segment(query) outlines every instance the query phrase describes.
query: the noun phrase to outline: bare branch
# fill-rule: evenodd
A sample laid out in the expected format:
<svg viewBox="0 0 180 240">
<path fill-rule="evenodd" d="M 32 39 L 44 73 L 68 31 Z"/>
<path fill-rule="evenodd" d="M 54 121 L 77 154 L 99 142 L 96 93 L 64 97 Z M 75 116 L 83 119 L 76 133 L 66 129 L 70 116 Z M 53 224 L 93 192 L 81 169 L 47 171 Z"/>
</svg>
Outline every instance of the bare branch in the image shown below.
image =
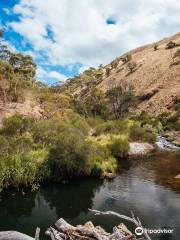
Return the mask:
<svg viewBox="0 0 180 240">
<path fill-rule="evenodd" d="M 143 233 L 144 237 L 148 240 L 152 240 L 151 239 L 145 228 L 143 227 L 138 217 L 137 220 L 135 218 L 133 213 L 132 217 L 133 216 L 132 218 L 124 215 L 122 215 L 112 211 L 108 211 L 102 212 L 98 210 L 89 209 L 89 211 L 93 212 L 96 215 L 112 215 L 117 217 L 128 221 L 135 224 L 136 227 L 141 227 L 143 229 Z"/>
</svg>

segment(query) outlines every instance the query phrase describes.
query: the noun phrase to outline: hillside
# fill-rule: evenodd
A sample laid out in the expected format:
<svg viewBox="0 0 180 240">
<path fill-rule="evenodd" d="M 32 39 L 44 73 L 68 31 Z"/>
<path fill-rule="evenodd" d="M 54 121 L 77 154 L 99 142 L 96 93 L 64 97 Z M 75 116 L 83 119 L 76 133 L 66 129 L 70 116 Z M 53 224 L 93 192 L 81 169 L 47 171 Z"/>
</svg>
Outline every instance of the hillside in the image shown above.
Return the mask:
<svg viewBox="0 0 180 240">
<path fill-rule="evenodd" d="M 140 112 L 144 110 L 151 114 L 156 115 L 165 111 L 172 111 L 175 103 L 179 102 L 180 94 L 180 57 L 173 58 L 174 55 L 180 47 L 180 32 L 175 35 L 157 42 L 135 49 L 117 58 L 109 64 L 96 70 L 91 68 L 74 79 L 70 79 L 66 86 L 69 91 L 74 95 L 78 97 L 82 97 L 88 93 L 90 87 L 94 85 L 104 91 L 110 88 L 114 85 L 125 84 L 131 84 L 134 88 L 135 95 L 140 97 L 140 102 L 136 110 L 136 111 Z M 167 49 L 167 44 L 171 41 L 177 46 Z M 122 59 L 130 55 L 130 59 L 126 64 Z M 133 68 L 131 73 L 129 66 Z"/>
</svg>

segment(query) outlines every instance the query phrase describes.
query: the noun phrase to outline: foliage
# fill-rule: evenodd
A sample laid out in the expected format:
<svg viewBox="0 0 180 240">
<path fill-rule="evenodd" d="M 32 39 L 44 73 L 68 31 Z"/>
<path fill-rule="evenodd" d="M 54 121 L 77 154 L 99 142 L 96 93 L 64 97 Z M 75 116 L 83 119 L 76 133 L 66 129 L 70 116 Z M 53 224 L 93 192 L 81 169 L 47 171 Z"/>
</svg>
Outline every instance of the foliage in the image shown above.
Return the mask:
<svg viewBox="0 0 180 240">
<path fill-rule="evenodd" d="M 85 141 L 81 134 L 76 130 L 72 131 L 66 131 L 59 135 L 56 144 L 54 145 L 50 151 L 48 161 L 48 165 L 50 169 L 52 177 L 57 179 L 66 177 L 69 178 L 73 176 L 87 175 L 90 171 L 90 167 L 88 163 L 88 152 L 89 150 L 88 145 Z"/>
<path fill-rule="evenodd" d="M 84 117 L 79 115 L 79 114 L 72 112 L 70 113 L 69 114 L 67 119 L 67 123 L 69 123 L 69 125 L 74 127 L 74 128 L 78 129 L 78 130 L 82 135 L 86 136 L 88 135 L 90 130 L 90 126 L 89 125 Z"/>
<path fill-rule="evenodd" d="M 57 119 L 51 119 L 47 120 L 41 120 L 34 124 L 34 126 L 32 130 L 33 138 L 35 142 L 40 144 L 44 147 L 52 146 L 56 142 L 59 135 L 62 132 L 66 129 L 66 125 L 64 122 L 56 120 Z"/>
<path fill-rule="evenodd" d="M 157 51 L 158 49 L 158 45 L 156 43 L 154 46 L 154 51 Z"/>
<path fill-rule="evenodd" d="M 0 129 L 0 133 L 9 136 L 17 135 L 21 135 L 26 131 L 27 131 L 31 129 L 33 122 L 34 124 L 34 119 L 30 117 L 23 116 L 19 114 L 16 114 L 8 118 L 4 119 L 3 124 L 3 126 L 1 130 Z"/>
<path fill-rule="evenodd" d="M 145 142 L 154 143 L 156 140 L 156 135 L 153 131 L 149 131 L 146 129 L 137 125 L 138 124 L 135 124 L 131 127 L 130 132 L 130 140 L 132 141 Z"/>
<path fill-rule="evenodd" d="M 168 114 L 170 113 L 165 112 L 159 115 L 158 118 L 161 123 L 162 123 L 163 127 L 163 128 L 165 131 L 168 130 L 172 130 L 179 131 L 180 129 L 180 109 L 177 108 L 176 110 L 177 110 L 174 114 L 170 115 Z"/>
<path fill-rule="evenodd" d="M 105 100 L 105 96 L 103 92 L 99 89 L 95 87 L 92 87 L 86 99 L 85 100 L 85 106 L 87 111 L 87 115 L 95 117 L 99 115 L 100 116 L 106 116 L 108 109 L 107 111 L 107 106 Z"/>
<path fill-rule="evenodd" d="M 47 173 L 43 167 L 42 161 L 46 156 L 46 152 L 42 150 L 37 150 L 39 151 L 31 151 L 24 153 L 13 154 L 7 157 L 8 156 L 2 155 L 0 157 L 0 187 L 3 186 L 3 187 L 14 186 L 19 187 L 17 186 L 23 185 L 27 186 L 36 182 L 42 181 L 44 177 L 44 174 L 48 174 Z"/>
<path fill-rule="evenodd" d="M 109 133 L 116 134 L 123 134 L 127 132 L 128 130 L 128 121 L 125 119 L 120 119 L 118 120 L 109 120 L 105 122 L 102 122 L 96 125 L 94 135 L 97 136 L 103 134 Z"/>
<path fill-rule="evenodd" d="M 115 158 L 119 159 L 126 158 L 128 154 L 129 148 L 129 143 L 127 139 L 115 138 L 113 139 L 111 144 L 109 144 L 109 148 L 111 152 L 111 153 Z"/>
<path fill-rule="evenodd" d="M 110 67 L 106 67 L 105 71 L 106 69 L 106 77 L 109 77 L 111 72 L 111 68 Z"/>
<path fill-rule="evenodd" d="M 137 63 L 133 61 L 129 61 L 127 64 L 127 68 L 130 73 L 132 73 L 136 70 L 137 66 Z"/>
<path fill-rule="evenodd" d="M 78 113 L 82 114 L 87 117 L 91 117 L 95 118 L 98 116 L 99 116 L 105 119 L 108 115 L 108 109 L 107 104 L 105 98 L 105 94 L 99 89 L 95 87 L 91 87 L 89 91 L 87 96 L 80 100 L 81 101 L 76 100 L 75 103 L 75 107 Z"/>
<path fill-rule="evenodd" d="M 14 101 L 18 101 L 23 99 L 23 90 L 27 88 L 33 87 L 34 83 L 34 79 L 36 72 L 36 65 L 33 60 L 31 56 L 27 55 L 24 55 L 20 53 L 12 53 L 7 47 L 3 41 L 1 39 L 0 44 L 0 90 L 4 102 L 6 104 L 7 100 Z"/>
<path fill-rule="evenodd" d="M 176 47 L 180 45 L 176 43 L 177 42 L 171 41 L 167 43 L 166 48 L 167 49 L 171 49 Z"/>
<path fill-rule="evenodd" d="M 107 96 L 110 107 L 111 108 L 115 118 L 118 119 L 123 117 L 124 113 L 128 111 L 129 108 L 135 104 L 136 100 L 135 95 L 134 97 L 132 86 L 128 85 L 122 85 L 118 86 L 115 86 L 107 91 Z"/>
<path fill-rule="evenodd" d="M 89 161 L 91 165 L 91 175 L 96 176 L 102 176 L 107 174 L 105 173 L 113 173 L 116 171 L 117 167 L 117 163 L 116 159 L 112 156 L 107 146 L 103 146 L 97 143 L 91 142 L 89 142 L 90 149 L 89 156 Z"/>
</svg>

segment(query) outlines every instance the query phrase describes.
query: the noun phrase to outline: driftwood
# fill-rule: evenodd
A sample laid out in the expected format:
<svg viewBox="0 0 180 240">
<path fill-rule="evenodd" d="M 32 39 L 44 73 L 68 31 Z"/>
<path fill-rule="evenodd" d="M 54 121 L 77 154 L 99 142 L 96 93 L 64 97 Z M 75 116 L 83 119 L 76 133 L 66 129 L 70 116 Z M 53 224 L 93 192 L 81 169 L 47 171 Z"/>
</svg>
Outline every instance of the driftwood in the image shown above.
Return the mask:
<svg viewBox="0 0 180 240">
<path fill-rule="evenodd" d="M 66 222 L 63 218 L 60 218 L 55 224 L 56 229 L 55 229 L 51 227 L 46 231 L 46 234 L 50 236 L 52 240 L 79 240 L 83 239 L 92 240 L 131 240 L 136 239 L 134 235 L 126 228 L 124 224 L 121 224 L 116 227 L 113 228 L 113 232 L 112 234 L 107 232 L 102 228 L 99 226 L 94 226 L 92 222 L 87 222 L 87 223 L 83 225 L 79 225 L 75 227 Z"/>
<path fill-rule="evenodd" d="M 111 233 L 106 232 L 102 227 L 98 226 L 94 226 L 92 222 L 88 222 L 83 225 L 79 225 L 75 227 L 66 222 L 63 218 L 60 218 L 55 224 L 55 228 L 52 227 L 48 228 L 45 234 L 49 236 L 51 240 L 107 240 L 137 240 L 136 236 L 129 231 L 126 226 L 122 223 L 117 226 L 113 227 L 113 232 Z M 137 227 L 140 227 L 145 231 L 143 232 L 144 238 L 141 238 L 141 240 L 151 240 L 148 234 L 143 227 L 139 219 L 135 217 L 132 212 L 132 217 L 125 216 L 112 211 L 101 212 L 101 211 L 89 209 L 89 211 L 90 211 L 96 215 L 113 215 L 119 218 L 123 219 L 132 223 Z M 35 238 L 33 238 L 24 234 L 14 231 L 0 232 L 0 240 L 39 240 L 39 236 L 40 230 L 38 227 L 36 230 Z"/>
<path fill-rule="evenodd" d="M 121 215 L 115 212 L 111 211 L 107 211 L 103 212 L 96 210 L 89 209 L 89 211 L 93 212 L 94 213 L 96 214 L 94 215 L 113 215 L 117 217 L 128 221 L 133 223 L 133 225 L 134 223 L 136 227 L 139 227 L 143 229 L 143 234 L 145 238 L 145 239 L 150 240 L 151 240 L 151 239 L 145 228 L 143 227 L 141 222 L 138 217 L 136 219 L 133 213 L 132 211 L 131 213 L 132 217 L 124 216 L 126 215 Z"/>
</svg>

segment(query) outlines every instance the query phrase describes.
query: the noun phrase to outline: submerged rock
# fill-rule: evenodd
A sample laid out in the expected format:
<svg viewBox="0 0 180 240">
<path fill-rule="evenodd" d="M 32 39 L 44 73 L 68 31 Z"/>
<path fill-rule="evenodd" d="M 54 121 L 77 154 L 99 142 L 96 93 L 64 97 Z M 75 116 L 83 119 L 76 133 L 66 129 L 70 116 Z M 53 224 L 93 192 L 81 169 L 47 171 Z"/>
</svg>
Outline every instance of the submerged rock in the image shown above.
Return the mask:
<svg viewBox="0 0 180 240">
<path fill-rule="evenodd" d="M 148 154 L 152 153 L 155 149 L 154 145 L 147 143 L 131 142 L 133 143 L 130 143 L 129 157 L 143 156 Z"/>
</svg>

